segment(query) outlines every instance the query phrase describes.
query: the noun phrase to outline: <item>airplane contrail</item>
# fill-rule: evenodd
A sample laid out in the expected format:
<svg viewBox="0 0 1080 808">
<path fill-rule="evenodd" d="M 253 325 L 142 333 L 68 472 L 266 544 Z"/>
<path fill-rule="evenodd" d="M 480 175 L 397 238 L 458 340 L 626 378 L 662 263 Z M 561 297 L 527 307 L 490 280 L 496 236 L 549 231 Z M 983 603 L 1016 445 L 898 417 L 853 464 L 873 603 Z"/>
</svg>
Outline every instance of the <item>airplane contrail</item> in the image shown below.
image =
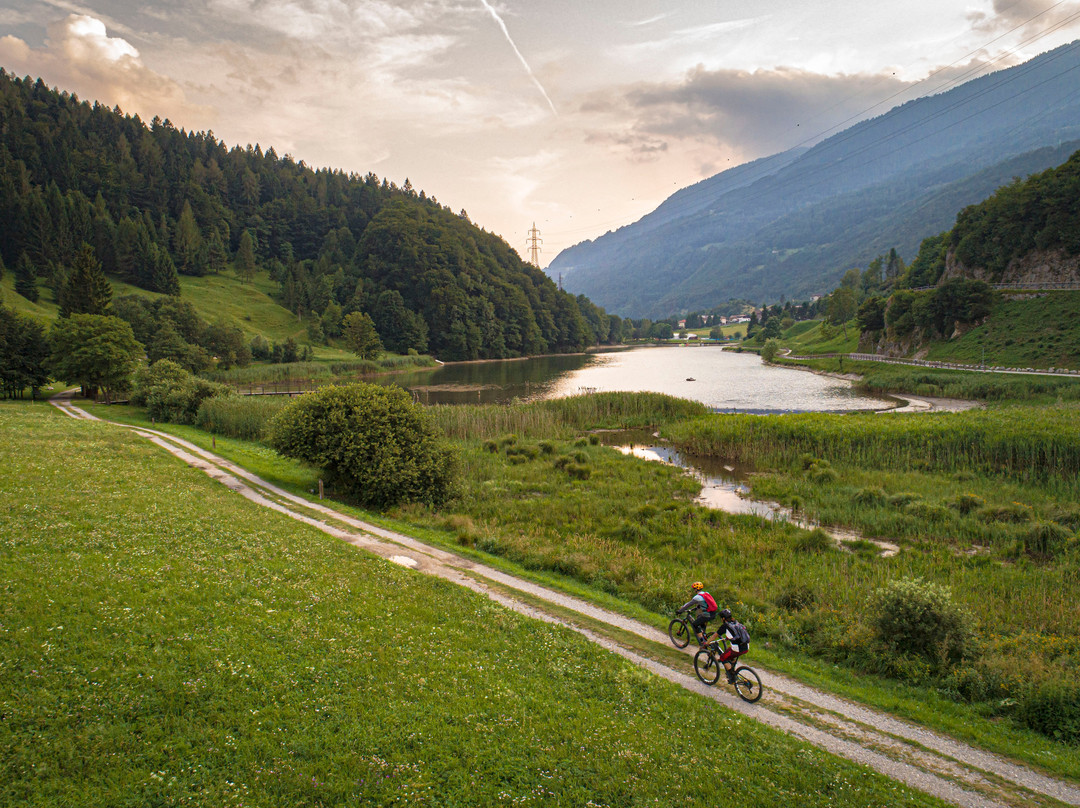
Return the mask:
<svg viewBox="0 0 1080 808">
<path fill-rule="evenodd" d="M 534 84 L 546 100 L 553 113 L 557 116 L 558 112 L 544 88 L 535 75 L 511 37 L 507 27 L 504 22 L 493 7 L 489 4 L 488 0 L 480 0 L 483 5 L 498 24 L 512 48 Z"/>
</svg>

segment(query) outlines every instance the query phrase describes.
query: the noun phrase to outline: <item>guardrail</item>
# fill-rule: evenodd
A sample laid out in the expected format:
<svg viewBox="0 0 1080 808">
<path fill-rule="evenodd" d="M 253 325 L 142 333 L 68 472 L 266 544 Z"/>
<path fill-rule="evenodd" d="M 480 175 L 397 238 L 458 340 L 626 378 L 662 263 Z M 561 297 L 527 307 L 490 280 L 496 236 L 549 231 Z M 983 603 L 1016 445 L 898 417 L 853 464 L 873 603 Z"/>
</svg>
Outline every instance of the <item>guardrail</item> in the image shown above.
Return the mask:
<svg viewBox="0 0 1080 808">
<path fill-rule="evenodd" d="M 1039 291 L 1075 291 L 1080 290 L 1080 282 L 1027 282 L 1023 283 L 993 283 L 987 285 L 996 290 Z M 912 287 L 909 291 L 919 292 L 933 290 L 937 286 Z"/>
</svg>

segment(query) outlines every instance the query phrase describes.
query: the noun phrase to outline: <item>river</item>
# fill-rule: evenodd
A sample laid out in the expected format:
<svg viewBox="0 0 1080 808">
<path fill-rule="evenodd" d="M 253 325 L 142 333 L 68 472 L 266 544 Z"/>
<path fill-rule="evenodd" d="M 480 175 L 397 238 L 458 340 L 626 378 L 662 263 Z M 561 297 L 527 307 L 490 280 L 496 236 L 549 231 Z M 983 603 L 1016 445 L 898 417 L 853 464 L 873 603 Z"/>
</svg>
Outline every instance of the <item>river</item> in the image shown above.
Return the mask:
<svg viewBox="0 0 1080 808">
<path fill-rule="evenodd" d="M 804 371 L 766 365 L 753 353 L 739 353 L 704 345 L 647 347 L 583 355 L 538 357 L 532 359 L 450 364 L 431 370 L 405 372 L 384 377 L 381 381 L 406 387 L 422 402 L 430 404 L 507 403 L 515 399 L 526 401 L 569 396 L 587 392 L 626 391 L 659 392 L 702 402 L 715 411 L 761 413 L 794 412 L 838 412 L 885 409 L 896 402 L 868 396 L 854 390 L 850 382 Z"/>
</svg>

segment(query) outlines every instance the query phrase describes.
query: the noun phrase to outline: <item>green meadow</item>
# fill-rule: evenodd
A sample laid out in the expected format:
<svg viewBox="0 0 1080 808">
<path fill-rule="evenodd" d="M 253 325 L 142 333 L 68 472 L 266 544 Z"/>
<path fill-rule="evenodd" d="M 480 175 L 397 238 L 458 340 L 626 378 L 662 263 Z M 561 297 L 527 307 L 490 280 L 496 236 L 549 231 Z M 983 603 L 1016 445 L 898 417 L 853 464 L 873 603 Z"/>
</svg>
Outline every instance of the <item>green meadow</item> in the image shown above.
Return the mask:
<svg viewBox="0 0 1080 808">
<path fill-rule="evenodd" d="M 0 405 L 0 459 L 6 474 L 0 493 L 0 557 L 4 594 L 0 610 L 0 802 L 38 806 L 203 805 L 671 805 L 695 803 L 737 773 L 740 802 L 820 806 L 928 806 L 940 803 L 726 711 L 592 646 L 574 632 L 523 618 L 470 591 L 390 564 L 248 502 L 144 440 L 114 426 L 70 420 L 45 405 Z"/>
<path fill-rule="evenodd" d="M 1069 429 L 1076 415 L 1073 406 L 936 415 L 712 416 L 693 403 L 651 394 L 601 394 L 530 404 L 431 408 L 432 417 L 459 449 L 462 470 L 456 498 L 440 511 L 409 505 L 378 517 L 457 549 L 557 583 L 663 625 L 673 608 L 685 601 L 687 580 L 701 579 L 750 626 L 763 663 L 1067 776 L 1080 777 L 1080 749 L 1067 743 L 1076 698 L 1080 626 L 1075 606 L 1078 572 L 1076 446 Z M 843 548 L 793 524 L 725 514 L 693 503 L 699 484 L 674 468 L 634 459 L 603 445 L 600 430 L 654 425 L 686 450 L 753 462 L 759 471 L 751 480 L 756 494 L 779 500 L 806 516 L 900 543 L 900 555 L 885 559 L 869 541 L 853 541 Z M 959 665 L 941 671 L 926 661 L 892 654 L 873 638 L 865 620 L 867 604 L 876 590 L 897 579 L 916 577 L 946 585 L 974 618 L 978 649 Z M 218 410 L 236 409 L 234 426 L 224 413 L 214 416 L 219 451 L 302 492 L 314 489 L 318 471 L 291 465 L 263 446 L 226 437 L 257 434 L 269 413 L 253 412 L 247 401 L 222 401 Z M 191 428 L 167 427 L 207 444 L 210 436 Z"/>
</svg>

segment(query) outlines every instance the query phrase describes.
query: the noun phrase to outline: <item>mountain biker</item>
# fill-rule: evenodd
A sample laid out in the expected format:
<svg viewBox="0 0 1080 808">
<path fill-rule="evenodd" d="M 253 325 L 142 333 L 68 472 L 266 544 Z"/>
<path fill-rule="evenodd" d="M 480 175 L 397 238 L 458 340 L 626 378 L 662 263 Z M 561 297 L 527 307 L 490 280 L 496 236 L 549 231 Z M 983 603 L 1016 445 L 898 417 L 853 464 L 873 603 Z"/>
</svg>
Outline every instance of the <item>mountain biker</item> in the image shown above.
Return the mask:
<svg viewBox="0 0 1080 808">
<path fill-rule="evenodd" d="M 693 583 L 691 587 L 694 594 L 691 600 L 677 610 L 676 615 L 694 609 L 699 612 L 691 622 L 692 627 L 700 645 L 704 645 L 706 640 L 706 629 L 708 622 L 715 618 L 718 606 L 712 595 L 705 591 L 702 583 L 698 581 Z"/>
<path fill-rule="evenodd" d="M 729 639 L 730 647 L 718 658 L 724 665 L 729 683 L 735 683 L 735 669 L 737 665 L 737 658 L 748 652 L 750 639 L 747 629 L 740 623 L 733 620 L 731 611 L 726 608 L 718 612 L 723 624 L 717 633 Z"/>
</svg>

